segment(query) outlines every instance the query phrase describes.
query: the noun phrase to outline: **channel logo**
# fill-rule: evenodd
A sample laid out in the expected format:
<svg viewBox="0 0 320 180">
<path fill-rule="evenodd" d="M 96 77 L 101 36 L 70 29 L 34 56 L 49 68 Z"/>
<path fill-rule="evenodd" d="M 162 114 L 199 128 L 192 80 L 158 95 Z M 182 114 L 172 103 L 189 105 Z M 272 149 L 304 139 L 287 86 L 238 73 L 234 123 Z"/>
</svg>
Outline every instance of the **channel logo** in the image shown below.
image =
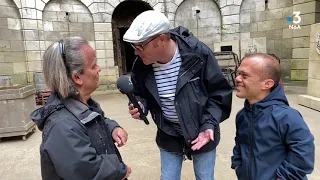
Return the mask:
<svg viewBox="0 0 320 180">
<path fill-rule="evenodd" d="M 301 21 L 302 20 L 300 15 L 300 11 L 294 11 L 293 14 L 295 16 L 291 17 L 287 17 L 287 21 L 290 22 L 294 23 L 290 25 L 289 24 L 289 29 L 301 29 L 300 25 L 299 24 Z"/>
</svg>

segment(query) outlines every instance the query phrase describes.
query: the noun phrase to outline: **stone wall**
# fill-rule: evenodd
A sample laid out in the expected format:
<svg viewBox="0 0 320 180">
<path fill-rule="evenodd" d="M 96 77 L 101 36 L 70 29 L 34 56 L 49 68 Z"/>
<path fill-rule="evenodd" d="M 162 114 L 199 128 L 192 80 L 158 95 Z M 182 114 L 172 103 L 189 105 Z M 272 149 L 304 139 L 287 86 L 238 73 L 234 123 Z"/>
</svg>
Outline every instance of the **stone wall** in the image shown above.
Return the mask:
<svg viewBox="0 0 320 180">
<path fill-rule="evenodd" d="M 320 76 L 319 69 L 320 71 L 320 23 L 312 25 L 311 24 L 311 29 L 309 54 L 308 85 L 307 95 L 301 95 L 298 100 L 299 104 L 315 109 L 319 111 L 320 111 Z"/>
<path fill-rule="evenodd" d="M 23 35 L 21 30 L 22 26 L 19 11 L 17 7 L 12 0 L 1 0 L 0 3 L 0 75 L 10 75 L 12 79 L 13 84 L 27 84 L 26 71 L 26 64 L 25 59 L 23 39 Z"/>
<path fill-rule="evenodd" d="M 206 0 L 186 0 L 181 3 L 176 12 L 175 17 L 175 26 L 183 26 L 188 28 L 191 32 L 212 49 L 214 48 L 213 43 L 221 41 L 221 14 L 218 6 L 215 2 Z M 229 30 L 232 31 L 231 27 Z M 199 11 L 197 14 L 197 9 Z"/>
</svg>

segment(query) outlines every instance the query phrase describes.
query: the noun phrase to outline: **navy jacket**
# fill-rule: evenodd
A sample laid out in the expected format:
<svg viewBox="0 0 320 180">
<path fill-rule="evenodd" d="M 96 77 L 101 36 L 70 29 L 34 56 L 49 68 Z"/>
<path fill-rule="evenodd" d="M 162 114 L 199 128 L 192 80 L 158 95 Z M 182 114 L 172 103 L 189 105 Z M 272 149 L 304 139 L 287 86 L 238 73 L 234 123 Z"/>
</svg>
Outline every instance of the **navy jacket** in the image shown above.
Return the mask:
<svg viewBox="0 0 320 180">
<path fill-rule="evenodd" d="M 243 109 L 238 112 L 236 119 L 236 136 L 235 140 L 236 144 L 233 150 L 232 163 L 231 167 L 234 168 L 238 166 L 236 173 L 239 180 L 276 180 L 279 176 L 281 180 L 300 180 L 307 179 L 306 174 L 312 173 L 314 166 L 315 149 L 314 142 L 314 138 L 307 125 L 298 111 L 290 107 L 284 93 L 283 89 L 278 85 L 268 96 L 261 101 L 250 105 L 246 99 Z"/>
<path fill-rule="evenodd" d="M 61 99 L 54 93 L 50 95 L 47 105 L 38 109 L 31 114 L 31 118 L 42 132 L 42 142 L 40 146 L 41 168 L 42 179 L 47 180 L 119 180 L 123 178 L 127 171 L 127 166 L 123 163 L 118 150 L 114 144 L 111 133 L 115 127 L 119 127 L 118 123 L 105 117 L 98 103 L 91 99 L 88 102 L 89 107 L 77 100 L 71 99 Z"/>
<path fill-rule="evenodd" d="M 175 100 L 174 104 L 177 112 L 184 138 L 183 136 L 181 139 L 170 123 L 164 119 L 154 73 L 151 65 L 146 66 L 139 58 L 135 61 L 131 75 L 131 79 L 134 85 L 134 94 L 142 103 L 147 111 L 150 111 L 153 119 L 158 128 L 156 141 L 159 147 L 168 151 L 177 152 L 183 152 L 188 155 L 191 153 L 198 153 L 207 152 L 214 149 L 218 145 L 220 138 L 220 134 L 219 123 L 223 121 L 229 117 L 231 111 L 232 95 L 232 89 L 228 82 L 222 73 L 220 68 L 212 52 L 208 47 L 189 32 L 189 30 L 183 27 L 178 27 L 170 31 L 171 37 L 177 42 L 182 62 L 179 72 L 176 88 Z M 198 151 L 191 151 L 191 143 L 198 135 L 202 131 L 207 129 L 213 129 L 215 133 L 215 140 L 208 143 Z"/>
</svg>

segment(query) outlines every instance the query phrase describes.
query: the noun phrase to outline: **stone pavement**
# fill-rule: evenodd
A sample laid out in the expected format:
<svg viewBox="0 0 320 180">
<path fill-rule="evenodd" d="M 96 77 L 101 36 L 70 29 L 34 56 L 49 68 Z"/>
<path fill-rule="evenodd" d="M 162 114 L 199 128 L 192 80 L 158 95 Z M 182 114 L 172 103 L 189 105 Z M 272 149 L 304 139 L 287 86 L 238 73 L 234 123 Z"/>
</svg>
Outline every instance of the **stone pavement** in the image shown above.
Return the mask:
<svg viewBox="0 0 320 180">
<path fill-rule="evenodd" d="M 155 143 L 156 127 L 149 116 L 150 126 L 145 125 L 142 121 L 133 120 L 128 114 L 127 106 L 127 100 L 126 96 L 119 94 L 109 94 L 107 95 L 96 95 L 95 98 L 101 105 L 107 116 L 118 121 L 127 131 L 129 135 L 128 143 L 124 147 L 120 148 L 121 153 L 125 162 L 132 167 L 132 173 L 129 180 L 154 180 L 159 179 L 160 173 L 160 169 L 159 152 Z M 41 180 L 40 167 L 39 146 L 41 142 L 41 132 L 37 131 L 30 135 L 27 141 L 22 141 L 20 137 L 14 138 L 3 138 L 0 144 L 0 180 Z M 243 101 L 234 96 L 231 117 L 221 124 L 221 128 L 222 138 L 217 149 L 217 156 L 215 172 L 215 180 L 236 180 L 235 172 L 230 167 L 230 158 L 232 154 L 232 149 L 234 145 L 235 128 L 234 121 L 237 111 L 241 109 Z M 296 101 L 298 96 L 297 94 L 291 94 L 288 90 L 287 96 L 292 107 L 298 109 L 308 124 L 315 138 L 316 149 L 319 153 L 320 146 L 320 142 L 318 138 L 320 137 L 320 112 L 309 109 L 298 105 Z M 181 180 L 191 180 L 195 179 L 193 174 L 192 161 L 186 161 L 183 163 L 182 176 Z M 309 177 L 310 180 L 320 180 L 320 156 L 318 152 L 316 155 L 316 164 L 314 172 Z"/>
</svg>

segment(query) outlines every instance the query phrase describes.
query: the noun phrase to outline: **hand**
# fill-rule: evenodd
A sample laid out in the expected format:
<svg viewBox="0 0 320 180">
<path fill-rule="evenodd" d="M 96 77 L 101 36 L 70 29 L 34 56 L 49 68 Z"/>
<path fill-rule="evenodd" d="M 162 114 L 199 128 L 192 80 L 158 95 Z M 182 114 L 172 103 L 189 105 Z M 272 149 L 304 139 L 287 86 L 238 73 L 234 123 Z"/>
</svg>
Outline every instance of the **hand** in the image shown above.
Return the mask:
<svg viewBox="0 0 320 180">
<path fill-rule="evenodd" d="M 122 180 L 124 180 L 130 176 L 132 169 L 131 171 L 131 167 L 127 166 L 127 172 L 125 176 Z"/>
<path fill-rule="evenodd" d="M 211 139 L 213 142 L 214 138 L 214 133 L 212 129 L 208 129 L 204 131 L 199 133 L 198 137 L 190 143 L 194 145 L 191 148 L 193 151 L 201 149 L 204 145 L 206 145 Z"/>
<path fill-rule="evenodd" d="M 129 113 L 130 113 L 132 118 L 136 119 L 141 120 L 140 115 L 139 111 L 138 113 L 138 108 L 134 108 L 134 105 L 131 103 L 129 106 Z M 143 108 L 144 110 L 143 104 L 140 102 L 138 102 L 142 110 Z"/>
<path fill-rule="evenodd" d="M 120 147 L 126 144 L 128 136 L 127 132 L 123 129 L 119 127 L 117 127 L 113 130 L 112 135 L 113 139 L 117 144 L 118 147 Z"/>
</svg>

